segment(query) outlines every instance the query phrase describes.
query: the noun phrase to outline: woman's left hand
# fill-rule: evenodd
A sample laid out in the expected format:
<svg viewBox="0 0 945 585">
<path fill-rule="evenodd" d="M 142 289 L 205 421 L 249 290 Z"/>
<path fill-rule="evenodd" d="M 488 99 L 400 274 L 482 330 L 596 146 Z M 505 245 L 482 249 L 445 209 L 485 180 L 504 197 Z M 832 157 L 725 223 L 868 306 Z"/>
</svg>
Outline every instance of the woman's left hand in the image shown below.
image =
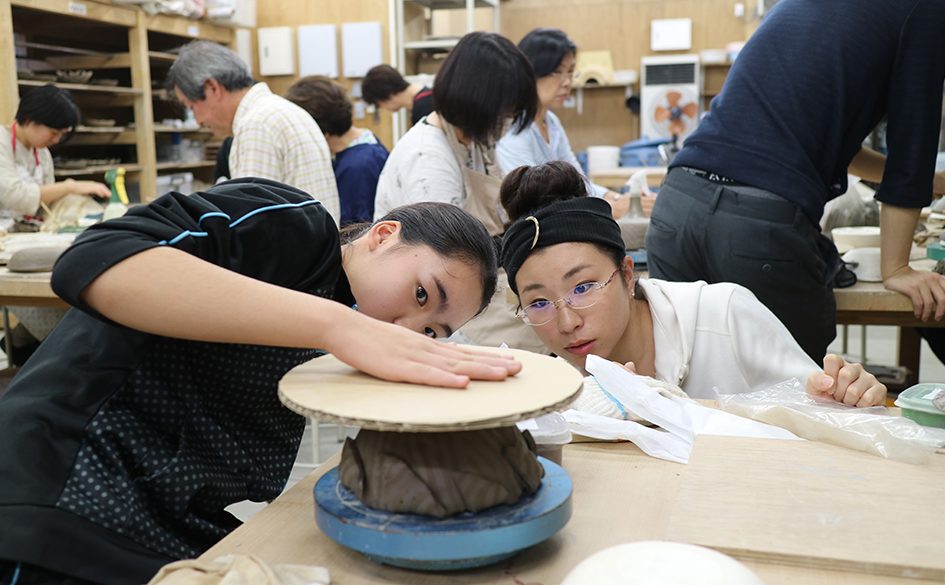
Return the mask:
<svg viewBox="0 0 945 585">
<path fill-rule="evenodd" d="M 816 372 L 810 375 L 807 381 L 807 390 L 809 394 L 830 397 L 837 401 L 851 406 L 864 407 L 881 405 L 885 404 L 887 389 L 874 375 L 866 371 L 861 364 L 845 362 L 839 355 L 829 354 L 824 357 L 824 368 L 822 372 Z"/>
</svg>

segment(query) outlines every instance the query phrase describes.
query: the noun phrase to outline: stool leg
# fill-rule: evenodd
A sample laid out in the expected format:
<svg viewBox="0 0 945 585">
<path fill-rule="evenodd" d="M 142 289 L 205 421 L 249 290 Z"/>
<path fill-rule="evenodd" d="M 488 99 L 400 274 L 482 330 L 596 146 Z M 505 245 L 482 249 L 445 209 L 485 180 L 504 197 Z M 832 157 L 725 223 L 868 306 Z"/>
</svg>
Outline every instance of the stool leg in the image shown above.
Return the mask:
<svg viewBox="0 0 945 585">
<path fill-rule="evenodd" d="M 315 418 L 310 418 L 309 420 L 311 427 L 311 434 L 312 460 L 312 464 L 317 467 L 321 463 L 320 450 L 320 434 L 319 423 Z"/>
</svg>

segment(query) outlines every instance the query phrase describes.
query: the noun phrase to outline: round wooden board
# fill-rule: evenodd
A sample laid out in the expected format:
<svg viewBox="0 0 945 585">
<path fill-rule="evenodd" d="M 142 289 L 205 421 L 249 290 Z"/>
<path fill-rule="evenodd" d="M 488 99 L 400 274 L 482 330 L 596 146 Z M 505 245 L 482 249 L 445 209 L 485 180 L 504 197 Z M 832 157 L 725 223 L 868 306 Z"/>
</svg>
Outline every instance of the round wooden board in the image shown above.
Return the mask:
<svg viewBox="0 0 945 585">
<path fill-rule="evenodd" d="M 473 381 L 464 389 L 450 389 L 380 380 L 363 373 L 343 363 L 333 356 L 327 355 L 298 366 L 287 374 L 279 384 L 279 397 L 286 406 L 297 413 L 323 421 L 375 430 L 409 432 L 439 432 L 482 429 L 506 426 L 566 407 L 582 389 L 583 375 L 563 360 L 520 350 L 478 347 L 480 350 L 513 355 L 524 366 L 519 374 L 501 382 Z"/>
</svg>

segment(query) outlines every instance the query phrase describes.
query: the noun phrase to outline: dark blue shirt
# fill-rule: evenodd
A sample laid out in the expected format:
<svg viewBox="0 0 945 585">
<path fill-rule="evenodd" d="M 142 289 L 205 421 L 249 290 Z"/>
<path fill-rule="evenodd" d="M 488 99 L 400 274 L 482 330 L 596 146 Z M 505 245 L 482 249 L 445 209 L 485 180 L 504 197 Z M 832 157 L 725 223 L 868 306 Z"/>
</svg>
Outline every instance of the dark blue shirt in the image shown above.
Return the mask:
<svg viewBox="0 0 945 585">
<path fill-rule="evenodd" d="M 354 223 L 373 222 L 375 194 L 379 176 L 388 157 L 388 150 L 379 142 L 372 144 L 359 144 L 346 148 L 335 155 L 333 165 L 340 201 L 342 226 Z"/>
<path fill-rule="evenodd" d="M 748 42 L 734 64 L 721 93 L 712 103 L 710 110 L 671 165 L 700 168 L 773 192 L 799 205 L 813 222 L 819 221 L 825 202 L 845 192 L 847 167 L 870 132 L 884 117 L 888 117 L 886 167 L 877 199 L 900 207 L 917 208 L 929 204 L 942 114 L 943 83 L 945 79 L 945 0 L 781 0 Z"/>
</svg>

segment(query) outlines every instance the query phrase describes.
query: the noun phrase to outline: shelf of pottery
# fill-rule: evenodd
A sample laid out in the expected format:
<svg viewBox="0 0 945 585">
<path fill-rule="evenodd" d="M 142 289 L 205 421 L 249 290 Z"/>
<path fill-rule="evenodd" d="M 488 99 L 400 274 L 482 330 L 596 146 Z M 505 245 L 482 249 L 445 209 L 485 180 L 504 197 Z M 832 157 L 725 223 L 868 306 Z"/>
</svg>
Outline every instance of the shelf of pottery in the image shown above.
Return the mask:
<svg viewBox="0 0 945 585">
<path fill-rule="evenodd" d="M 0 120 L 9 121 L 14 117 L 19 96 L 33 88 L 51 83 L 71 92 L 80 109 L 83 118 L 70 139 L 52 149 L 57 180 L 68 177 L 101 180 L 105 171 L 120 165 L 126 169 L 129 194 L 134 201 L 149 201 L 160 195 L 159 176 L 175 174 L 210 183 L 218 141 L 202 129 L 163 90 L 164 77 L 175 58 L 174 50 L 196 37 L 231 45 L 234 37 L 233 28 L 166 15 L 150 15 L 135 7 L 77 0 L 0 0 L 0 39 L 9 44 L 0 51 Z"/>
</svg>

